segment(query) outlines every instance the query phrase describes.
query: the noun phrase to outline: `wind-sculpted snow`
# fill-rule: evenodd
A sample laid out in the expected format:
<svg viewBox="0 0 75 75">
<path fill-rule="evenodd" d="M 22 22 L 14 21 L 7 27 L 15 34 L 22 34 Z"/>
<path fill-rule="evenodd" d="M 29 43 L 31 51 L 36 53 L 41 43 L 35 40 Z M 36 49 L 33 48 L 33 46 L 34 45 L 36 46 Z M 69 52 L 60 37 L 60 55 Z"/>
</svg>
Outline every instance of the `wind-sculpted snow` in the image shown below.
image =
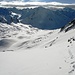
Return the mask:
<svg viewBox="0 0 75 75">
<path fill-rule="evenodd" d="M 35 28 L 31 26 L 20 23 L 17 24 L 13 23 L 11 25 L 2 23 L 0 25 L 1 30 L 0 31 L 0 75 L 14 75 L 12 74 L 21 75 L 29 75 L 33 74 L 38 75 L 36 74 L 44 75 L 49 74 L 56 75 L 75 75 L 75 29 L 68 31 L 66 32 L 68 33 L 62 32 L 60 32 L 60 29 L 54 30 L 43 30 Z"/>
<path fill-rule="evenodd" d="M 13 22 L 14 23 L 20 23 L 32 25 L 34 27 L 42 29 L 57 29 L 62 27 L 70 21 L 75 18 L 75 10 L 71 9 L 71 8 L 57 9 L 56 10 L 48 9 L 42 7 L 38 7 L 33 9 L 32 8 L 30 9 L 28 8 L 24 9 L 10 8 L 0 8 L 0 12 L 1 10 L 0 15 L 0 22 L 10 24 Z"/>
<path fill-rule="evenodd" d="M 20 23 L 14 24 L 16 23 L 11 23 L 11 25 L 3 23 L 0 23 L 0 75 L 14 75 L 12 74 L 20 75 L 29 75 L 33 74 L 38 75 L 36 74 L 45 75 L 47 74 L 52 75 L 50 74 L 55 75 L 75 75 L 75 29 L 70 29 L 67 33 L 63 32 L 60 32 L 60 29 L 54 30 L 43 30 L 36 28 L 33 27 L 29 25 L 27 25 Z M 74 23 L 74 20 L 68 24 L 66 27 L 67 28 Z"/>
</svg>

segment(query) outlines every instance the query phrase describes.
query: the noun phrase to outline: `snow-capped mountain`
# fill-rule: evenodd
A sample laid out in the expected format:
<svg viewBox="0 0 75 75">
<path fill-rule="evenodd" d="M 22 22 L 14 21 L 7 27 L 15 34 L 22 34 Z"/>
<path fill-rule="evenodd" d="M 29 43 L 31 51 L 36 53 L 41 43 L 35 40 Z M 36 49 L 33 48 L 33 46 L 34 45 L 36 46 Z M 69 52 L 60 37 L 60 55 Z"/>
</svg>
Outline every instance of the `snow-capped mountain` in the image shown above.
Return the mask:
<svg viewBox="0 0 75 75">
<path fill-rule="evenodd" d="M 51 9 L 47 9 L 43 7 L 39 7 L 32 9 L 26 8 L 28 9 L 24 9 L 10 8 L 2 8 L 1 6 L 0 11 L 0 22 L 10 24 L 13 22 L 14 23 L 20 23 L 32 25 L 34 27 L 35 27 L 43 29 L 57 29 L 62 27 L 70 21 L 74 19 L 75 17 L 75 10 L 70 8 L 66 8 L 53 10 Z"/>
<path fill-rule="evenodd" d="M 30 6 L 26 7 L 26 6 L 22 9 L 19 7 L 10 8 L 8 4 L 8 7 L 2 6 L 0 8 L 0 75 L 75 75 L 75 32 L 75 10 L 71 8 L 73 7 L 75 7 L 71 5 L 70 8 L 63 6 L 66 8 L 59 8 L 59 6 L 54 8 L 54 7 L 49 8 L 49 4 L 47 8 L 43 6 L 39 6 L 37 7 L 33 6 L 34 8 L 28 7 Z"/>
</svg>

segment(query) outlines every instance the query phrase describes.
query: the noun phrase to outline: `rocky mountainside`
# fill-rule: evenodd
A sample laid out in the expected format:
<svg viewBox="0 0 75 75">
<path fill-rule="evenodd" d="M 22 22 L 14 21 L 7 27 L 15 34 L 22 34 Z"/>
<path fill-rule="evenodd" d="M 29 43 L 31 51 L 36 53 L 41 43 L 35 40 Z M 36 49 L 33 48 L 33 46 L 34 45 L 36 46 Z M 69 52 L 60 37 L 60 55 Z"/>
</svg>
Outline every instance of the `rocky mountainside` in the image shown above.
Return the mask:
<svg viewBox="0 0 75 75">
<path fill-rule="evenodd" d="M 42 29 L 57 29 L 62 27 L 70 21 L 74 19 L 75 17 L 75 10 L 70 8 L 59 9 L 55 10 L 47 9 L 43 7 L 39 7 L 32 9 L 33 8 L 29 9 L 30 8 L 24 9 L 10 8 L 4 8 L 0 7 L 0 22 L 3 23 L 11 24 L 12 22 L 15 23 L 20 23 L 32 25 L 34 27 Z"/>
<path fill-rule="evenodd" d="M 72 29 L 75 29 L 75 19 L 73 20 L 66 25 L 61 28 L 61 31 L 65 31 L 66 32 Z"/>
</svg>

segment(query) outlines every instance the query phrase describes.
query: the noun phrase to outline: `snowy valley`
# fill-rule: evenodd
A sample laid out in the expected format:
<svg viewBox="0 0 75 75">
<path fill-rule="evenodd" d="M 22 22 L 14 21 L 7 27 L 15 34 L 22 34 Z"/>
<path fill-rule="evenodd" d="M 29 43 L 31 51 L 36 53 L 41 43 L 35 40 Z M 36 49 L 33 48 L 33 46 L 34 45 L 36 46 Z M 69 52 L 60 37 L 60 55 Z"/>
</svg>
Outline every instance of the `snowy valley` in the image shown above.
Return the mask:
<svg viewBox="0 0 75 75">
<path fill-rule="evenodd" d="M 0 4 L 1 8 L 0 6 L 0 75 L 75 75 L 75 32 L 75 11 L 74 7 L 75 5 L 67 5 L 69 6 L 60 4 L 61 5 L 42 4 L 40 7 L 40 3 L 38 6 L 33 4 L 28 5 L 18 6 L 13 7 L 13 5 L 9 4 L 10 5 L 4 4 L 6 5 Z"/>
</svg>

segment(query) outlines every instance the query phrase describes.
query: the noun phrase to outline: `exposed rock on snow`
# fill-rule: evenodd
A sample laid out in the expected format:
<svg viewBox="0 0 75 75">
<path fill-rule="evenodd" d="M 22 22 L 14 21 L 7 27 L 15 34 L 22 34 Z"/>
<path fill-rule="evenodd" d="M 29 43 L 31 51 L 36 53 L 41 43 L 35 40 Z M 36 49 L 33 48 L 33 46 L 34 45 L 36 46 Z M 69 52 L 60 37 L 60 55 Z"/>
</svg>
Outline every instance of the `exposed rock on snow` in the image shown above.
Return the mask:
<svg viewBox="0 0 75 75">
<path fill-rule="evenodd" d="M 66 32 L 72 29 L 75 29 L 75 19 L 73 20 L 66 25 L 61 28 L 61 31 L 65 31 Z M 73 38 L 73 40 L 74 40 L 74 39 Z"/>
</svg>

